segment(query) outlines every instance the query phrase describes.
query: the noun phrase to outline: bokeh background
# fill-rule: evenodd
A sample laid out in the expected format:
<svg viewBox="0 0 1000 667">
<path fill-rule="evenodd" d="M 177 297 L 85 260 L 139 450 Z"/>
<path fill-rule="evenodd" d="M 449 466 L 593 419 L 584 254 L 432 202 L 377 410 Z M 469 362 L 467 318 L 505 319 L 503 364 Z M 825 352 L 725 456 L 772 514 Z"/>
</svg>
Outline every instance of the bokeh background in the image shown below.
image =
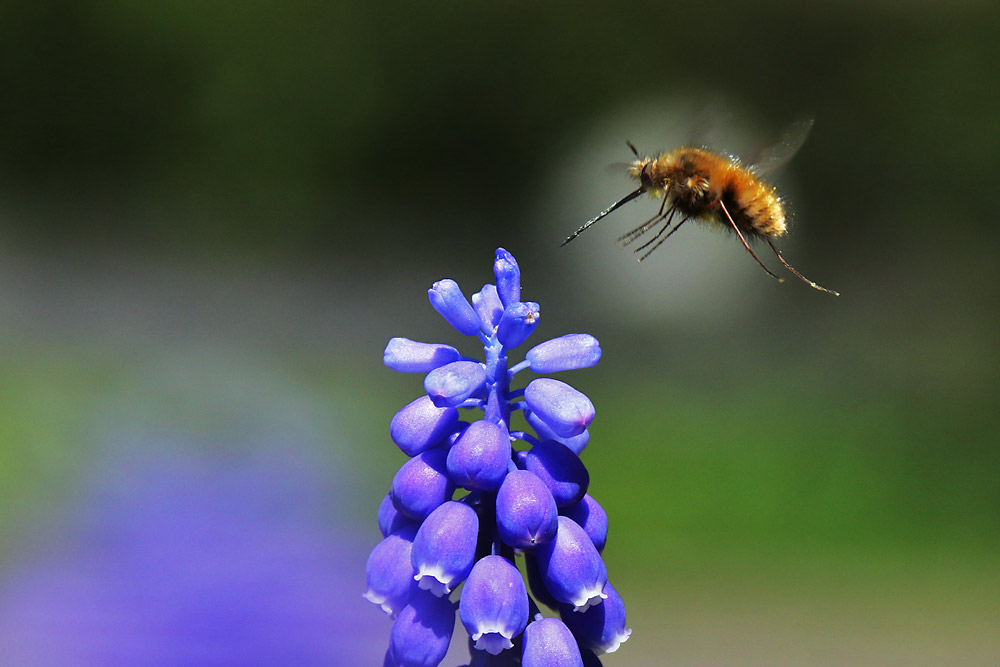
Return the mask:
<svg viewBox="0 0 1000 667">
<path fill-rule="evenodd" d="M 1000 269 L 995 194 L 1000 68 L 995 2 L 652 3 L 155 2 L 54 0 L 0 3 L 0 654 L 8 665 L 379 664 L 390 622 L 362 598 L 364 559 L 379 537 L 373 514 L 403 456 L 387 437 L 391 414 L 422 391 L 419 378 L 393 374 L 379 364 L 384 343 L 395 335 L 468 347 L 429 307 L 424 292 L 433 280 L 451 276 L 471 292 L 490 280 L 493 249 L 502 244 L 521 261 L 525 296 L 543 307 L 538 340 L 580 330 L 600 338 L 604 353 L 600 366 L 567 377 L 598 406 L 586 462 L 594 494 L 611 514 L 608 569 L 628 605 L 633 636 L 607 665 L 996 665 L 1000 659 L 1000 427 L 997 404 Z M 765 276 L 730 235 L 688 226 L 640 266 L 613 239 L 652 213 L 654 203 L 634 202 L 565 248 L 557 246 L 569 232 L 627 191 L 625 138 L 651 153 L 694 140 L 750 157 L 797 118 L 817 119 L 804 149 L 775 177 L 795 217 L 782 251 L 805 275 L 844 294 L 838 298 Z"/>
</svg>

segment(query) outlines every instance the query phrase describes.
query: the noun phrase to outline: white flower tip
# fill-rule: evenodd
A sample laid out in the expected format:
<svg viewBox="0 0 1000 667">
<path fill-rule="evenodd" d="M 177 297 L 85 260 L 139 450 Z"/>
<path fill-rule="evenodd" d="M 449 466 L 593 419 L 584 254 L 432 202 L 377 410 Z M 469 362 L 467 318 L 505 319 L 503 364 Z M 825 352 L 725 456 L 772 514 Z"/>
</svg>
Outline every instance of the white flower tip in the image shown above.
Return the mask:
<svg viewBox="0 0 1000 667">
<path fill-rule="evenodd" d="M 392 607 L 387 602 L 388 598 L 386 595 L 377 593 L 369 589 L 366 593 L 362 594 L 362 597 L 372 603 L 380 607 L 383 612 L 387 614 L 394 621 L 396 614 Z"/>
<path fill-rule="evenodd" d="M 632 630 L 628 628 L 616 636 L 603 648 L 602 653 L 612 653 L 618 650 L 621 644 L 627 641 L 631 634 Z"/>
<path fill-rule="evenodd" d="M 451 593 L 451 589 L 449 585 L 443 582 L 434 574 L 421 572 L 413 577 L 418 583 L 419 588 L 430 592 L 437 597 L 442 597 Z"/>
<path fill-rule="evenodd" d="M 601 604 L 608 596 L 602 592 L 598 592 L 588 597 L 586 593 L 582 594 L 579 602 L 574 601 L 574 612 L 585 612 L 591 607 Z"/>
<path fill-rule="evenodd" d="M 509 638 L 497 632 L 490 632 L 488 633 L 483 633 L 478 637 L 472 637 L 475 641 L 475 648 L 478 650 L 483 650 L 495 656 L 500 654 L 504 650 L 512 648 L 513 644 Z"/>
</svg>

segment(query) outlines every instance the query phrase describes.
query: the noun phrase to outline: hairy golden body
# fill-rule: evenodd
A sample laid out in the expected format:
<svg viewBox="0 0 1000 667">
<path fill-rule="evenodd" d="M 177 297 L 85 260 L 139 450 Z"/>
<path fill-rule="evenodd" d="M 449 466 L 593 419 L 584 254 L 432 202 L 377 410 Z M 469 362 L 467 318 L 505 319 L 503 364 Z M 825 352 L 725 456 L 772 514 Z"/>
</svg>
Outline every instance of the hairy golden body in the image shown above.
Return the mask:
<svg viewBox="0 0 1000 667">
<path fill-rule="evenodd" d="M 735 232 L 745 249 L 770 276 L 783 280 L 763 264 L 748 242 L 757 239 L 764 240 L 784 267 L 813 288 L 835 295 L 839 294 L 808 279 L 784 259 L 772 240 L 784 236 L 787 230 L 785 208 L 775 189 L 763 181 L 757 170 L 741 166 L 738 160 L 698 148 L 683 147 L 656 157 L 643 157 L 630 142 L 630 148 L 637 158 L 628 168 L 628 174 L 640 184 L 638 188 L 613 204 L 583 225 L 563 241 L 562 245 L 569 243 L 584 231 L 627 203 L 647 194 L 661 202 L 656 214 L 618 239 L 621 246 L 627 246 L 658 227 L 651 237 L 634 250 L 640 254 L 638 261 L 643 261 L 686 222 L 693 219 L 719 224 Z M 786 141 L 770 152 L 769 161 L 772 167 L 795 152 L 812 124 L 801 124 L 794 139 Z"/>
<path fill-rule="evenodd" d="M 654 158 L 639 158 L 628 168 L 629 174 L 643 186 L 644 193 L 656 199 L 666 198 L 683 216 L 717 223 L 727 228 L 734 226 L 748 236 L 780 237 L 785 234 L 787 227 L 784 207 L 774 188 L 765 183 L 749 169 L 743 167 L 735 160 L 701 149 L 684 147 Z M 727 211 L 733 222 L 726 216 Z"/>
</svg>

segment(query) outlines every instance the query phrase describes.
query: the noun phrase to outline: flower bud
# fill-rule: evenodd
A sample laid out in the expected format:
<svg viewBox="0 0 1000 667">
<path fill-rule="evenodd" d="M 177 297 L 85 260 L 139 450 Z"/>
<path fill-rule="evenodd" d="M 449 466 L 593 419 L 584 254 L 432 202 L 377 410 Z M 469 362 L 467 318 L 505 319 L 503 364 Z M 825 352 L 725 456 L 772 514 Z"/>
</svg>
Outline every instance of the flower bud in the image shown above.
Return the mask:
<svg viewBox="0 0 1000 667">
<path fill-rule="evenodd" d="M 482 322 L 483 330 L 487 332 L 492 332 L 497 326 L 503 313 L 504 309 L 497 292 L 495 285 L 486 283 L 480 291 L 472 296 L 473 307 Z"/>
<path fill-rule="evenodd" d="M 479 420 L 469 425 L 448 452 L 447 459 L 447 467 L 450 476 L 455 483 L 469 490 L 496 490 L 507 475 L 508 465 L 511 459 L 511 447 L 510 438 L 506 428 L 485 420 Z"/>
<path fill-rule="evenodd" d="M 517 568 L 502 556 L 491 555 L 483 558 L 476 563 L 463 588 L 459 606 L 459 617 L 475 644 L 475 648 L 496 655 L 513 647 L 512 639 L 523 631 L 527 623 L 529 609 L 527 593 L 523 580 Z"/>
<path fill-rule="evenodd" d="M 450 325 L 464 335 L 475 336 L 480 331 L 481 325 L 479 318 L 455 281 L 450 279 L 444 279 L 434 283 L 428 294 L 431 305 L 447 320 Z"/>
<path fill-rule="evenodd" d="M 589 398 L 566 383 L 551 378 L 539 378 L 534 380 L 526 387 L 524 397 L 529 409 L 558 435 L 562 437 L 573 437 L 587 429 L 595 414 L 595 409 Z"/>
<path fill-rule="evenodd" d="M 494 272 L 496 288 L 501 302 L 505 308 L 512 304 L 520 301 L 521 289 L 521 283 L 519 267 L 512 254 L 502 248 L 497 248 L 494 266 Z"/>
<path fill-rule="evenodd" d="M 450 434 L 460 415 L 455 407 L 436 407 L 429 396 L 424 395 L 413 401 L 396 413 L 390 424 L 390 435 L 392 439 L 407 456 L 414 456 L 432 447 Z"/>
<path fill-rule="evenodd" d="M 555 536 L 557 527 L 558 513 L 556 503 L 544 482 L 532 472 L 524 470 L 517 470 L 508 473 L 496 496 L 496 517 L 498 534 L 505 544 L 517 548 L 531 548 L 541 543 L 551 541 Z"/>
<path fill-rule="evenodd" d="M 573 505 L 562 508 L 559 513 L 572 519 L 583 528 L 600 554 L 603 550 L 607 539 L 608 527 L 608 516 L 601 506 L 589 494 L 585 494 L 581 501 Z"/>
<path fill-rule="evenodd" d="M 609 581 L 603 589 L 606 599 L 600 604 L 581 613 L 574 611 L 570 606 L 560 606 L 560 616 L 576 637 L 581 646 L 588 648 L 599 654 L 615 652 L 630 636 L 631 629 L 626 628 L 625 606 L 622 599 Z"/>
<path fill-rule="evenodd" d="M 588 334 L 568 334 L 543 342 L 529 350 L 525 356 L 531 370 L 537 373 L 546 373 L 585 368 L 595 365 L 601 358 L 601 349 L 596 338 Z"/>
<path fill-rule="evenodd" d="M 433 404 L 439 407 L 455 407 L 461 404 L 484 386 L 486 379 L 486 371 L 481 363 L 469 361 L 456 361 L 438 368 L 427 374 L 424 382 L 424 386 Z"/>
<path fill-rule="evenodd" d="M 506 349 L 513 349 L 522 344 L 533 332 L 538 324 L 540 313 L 539 304 L 532 302 L 518 302 L 508 303 L 504 311 L 497 328 L 497 338 Z"/>
<path fill-rule="evenodd" d="M 572 633 L 562 621 L 556 618 L 549 617 L 533 621 L 525 630 L 521 667 L 583 667 L 583 661 L 576 641 Z"/>
<path fill-rule="evenodd" d="M 383 537 L 387 537 L 403 528 L 411 525 L 416 528 L 413 520 L 400 512 L 392 505 L 391 494 L 386 494 L 379 506 L 377 516 L 378 524 Z"/>
<path fill-rule="evenodd" d="M 540 573 L 546 588 L 557 601 L 572 606 L 575 612 L 584 611 L 592 606 L 600 604 L 606 596 L 603 592 L 607 579 L 607 571 L 604 563 L 585 531 L 571 519 L 560 515 L 558 519 L 558 530 L 554 540 L 540 545 L 535 549 Z"/>
<path fill-rule="evenodd" d="M 392 481 L 391 494 L 393 506 L 399 511 L 417 521 L 422 521 L 437 507 L 450 499 L 456 488 L 447 475 L 446 460 L 447 453 L 440 449 L 431 449 L 412 458 L 402 465 Z"/>
<path fill-rule="evenodd" d="M 439 598 L 424 591 L 417 590 L 414 594 L 409 603 L 399 614 L 394 623 L 390 637 L 390 650 L 399 667 L 436 667 L 444 659 L 449 646 L 454 626 L 455 613 L 453 603 L 446 597 Z"/>
<path fill-rule="evenodd" d="M 422 523 L 416 533 L 411 554 L 411 562 L 416 573 L 413 578 L 418 582 L 420 588 L 429 591 L 439 597 L 447 595 L 468 576 L 475 560 L 475 550 L 478 536 L 479 522 L 475 511 L 466 504 L 455 501 L 448 501 L 436 508 Z"/>
<path fill-rule="evenodd" d="M 384 351 L 383 360 L 384 365 L 398 372 L 414 372 L 425 373 L 449 363 L 459 360 L 461 356 L 457 350 L 449 345 L 417 342 L 406 338 L 394 337 L 388 343 Z"/>
<path fill-rule="evenodd" d="M 379 607 L 393 619 L 405 607 L 417 586 L 413 578 L 414 570 L 411 564 L 411 551 L 416 529 L 414 524 L 384 538 L 372 551 L 368 559 L 366 567 L 367 590 L 363 597 Z"/>
<path fill-rule="evenodd" d="M 554 440 L 563 444 L 579 456 L 589 443 L 589 431 L 585 429 L 583 432 L 571 437 L 562 437 L 558 435 L 550 428 L 529 409 L 525 409 L 524 412 L 525 419 L 535 432 L 540 440 Z"/>
<path fill-rule="evenodd" d="M 564 507 L 578 503 L 583 497 L 589 485 L 589 473 L 579 457 L 564 445 L 548 439 L 535 445 L 527 452 L 525 459 L 525 470 L 532 472 L 547 486 L 558 507 Z"/>
</svg>

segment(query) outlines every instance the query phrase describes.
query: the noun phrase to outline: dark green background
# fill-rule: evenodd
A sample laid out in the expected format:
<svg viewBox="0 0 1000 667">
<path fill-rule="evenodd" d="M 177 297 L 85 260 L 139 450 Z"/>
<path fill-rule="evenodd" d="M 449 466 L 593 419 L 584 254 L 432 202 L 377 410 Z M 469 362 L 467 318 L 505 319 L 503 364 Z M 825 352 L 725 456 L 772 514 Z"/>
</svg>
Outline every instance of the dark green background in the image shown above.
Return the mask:
<svg viewBox="0 0 1000 667">
<path fill-rule="evenodd" d="M 421 391 L 418 377 L 394 375 L 379 365 L 382 346 L 393 335 L 458 344 L 426 303 L 423 290 L 436 278 L 455 277 L 470 293 L 489 280 L 493 248 L 507 246 L 521 262 L 526 297 L 542 304 L 540 339 L 585 330 L 602 340 L 601 366 L 562 377 L 590 395 L 599 411 L 586 454 L 594 494 L 611 514 L 608 566 L 630 609 L 634 638 L 606 664 L 996 664 L 1000 656 L 1000 457 L 996 160 L 1000 151 L 998 10 L 990 3 L 652 3 L 66 2 L 0 4 L 0 543 L 6 558 L 37 517 L 63 510 L 89 458 L 85 441 L 99 405 L 156 369 L 223 352 L 267 367 L 328 404 L 341 423 L 334 454 L 359 469 L 353 514 L 368 524 L 401 456 L 386 436 L 391 414 Z M 798 117 L 817 118 L 810 140 L 775 182 L 789 195 L 795 223 L 784 254 L 806 275 L 844 294 L 839 299 L 764 275 L 729 236 L 686 228 L 640 267 L 611 241 L 649 214 L 652 203 L 634 203 L 564 249 L 559 240 L 630 187 L 604 166 L 627 158 L 626 137 L 650 151 L 671 148 L 705 124 L 721 148 L 751 152 Z"/>
</svg>

